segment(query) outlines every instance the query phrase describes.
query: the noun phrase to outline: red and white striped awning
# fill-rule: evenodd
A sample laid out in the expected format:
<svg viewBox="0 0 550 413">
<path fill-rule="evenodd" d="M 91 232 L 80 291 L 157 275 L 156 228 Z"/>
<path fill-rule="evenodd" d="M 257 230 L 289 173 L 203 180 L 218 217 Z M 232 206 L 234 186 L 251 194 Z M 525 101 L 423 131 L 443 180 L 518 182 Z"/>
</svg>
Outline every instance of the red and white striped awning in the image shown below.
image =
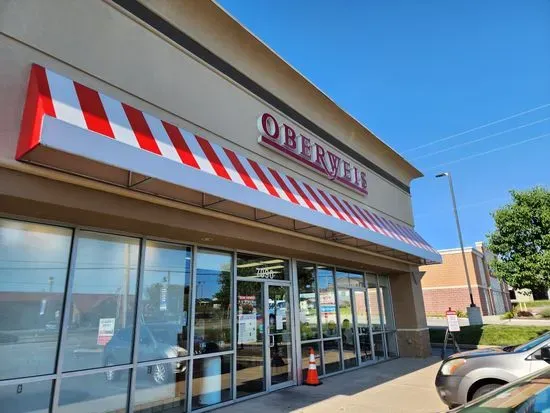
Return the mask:
<svg viewBox="0 0 550 413">
<path fill-rule="evenodd" d="M 235 210 L 238 205 L 254 208 L 254 217 L 267 223 L 280 224 L 286 219 L 292 221 L 292 227 L 298 231 L 297 221 L 306 233 L 315 234 L 356 246 L 401 258 L 418 257 L 423 262 L 440 262 L 440 255 L 410 227 L 394 221 L 339 195 L 272 168 L 142 111 L 36 64 L 32 66 L 16 157 L 18 160 L 37 163 L 136 189 L 149 185 L 149 192 L 162 193 L 160 188 L 151 189 L 151 180 L 177 186 L 182 201 L 196 199 L 195 193 L 202 193 L 202 207 L 227 202 L 232 206 L 227 210 Z M 204 193 L 211 197 L 205 205 Z M 52 154 L 65 153 L 66 158 Z M 259 218 L 257 211 L 263 211 Z"/>
</svg>

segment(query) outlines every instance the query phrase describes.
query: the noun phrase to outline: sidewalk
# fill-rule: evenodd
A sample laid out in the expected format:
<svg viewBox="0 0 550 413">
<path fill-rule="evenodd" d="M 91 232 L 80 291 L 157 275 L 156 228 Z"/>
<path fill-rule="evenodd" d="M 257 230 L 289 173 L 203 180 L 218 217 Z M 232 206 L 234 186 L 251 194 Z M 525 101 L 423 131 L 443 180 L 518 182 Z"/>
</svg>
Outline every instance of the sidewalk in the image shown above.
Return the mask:
<svg viewBox="0 0 550 413">
<path fill-rule="evenodd" d="M 275 413 L 292 412 L 296 413 L 357 412 L 379 412 L 383 413 L 414 412 L 422 413 L 447 411 L 446 407 L 440 400 L 435 389 L 434 380 L 441 361 L 439 357 L 432 357 L 425 359 L 403 358 L 337 375 L 324 379 L 322 385 L 317 387 L 299 386 L 288 388 L 234 405 L 216 410 L 217 413 Z"/>
<path fill-rule="evenodd" d="M 499 314 L 495 316 L 483 316 L 483 324 L 501 325 L 524 326 L 528 326 L 543 327 L 550 326 L 550 319 L 522 319 L 502 320 Z M 427 323 L 428 327 L 447 327 L 447 320 L 444 318 L 427 317 Z M 459 318 L 459 322 L 460 326 L 469 326 L 468 318 Z"/>
</svg>

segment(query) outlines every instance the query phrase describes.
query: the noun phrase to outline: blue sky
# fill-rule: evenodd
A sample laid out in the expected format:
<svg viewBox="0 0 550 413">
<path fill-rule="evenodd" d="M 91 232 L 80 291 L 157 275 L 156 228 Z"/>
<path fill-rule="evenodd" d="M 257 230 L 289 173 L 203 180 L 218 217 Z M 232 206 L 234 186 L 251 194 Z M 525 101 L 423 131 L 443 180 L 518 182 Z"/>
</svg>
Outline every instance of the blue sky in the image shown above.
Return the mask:
<svg viewBox="0 0 550 413">
<path fill-rule="evenodd" d="M 371 1 L 289 0 L 266 1 L 218 0 L 221 5 L 347 111 L 357 118 L 379 137 L 405 156 L 427 176 L 412 183 L 413 205 L 417 230 L 437 249 L 457 247 L 458 243 L 447 182 L 432 177 L 441 170 L 449 170 L 453 175 L 465 243 L 470 244 L 483 239 L 493 226 L 490 212 L 508 201 L 508 189 L 522 189 L 550 183 L 550 136 L 467 160 L 438 167 L 442 164 L 518 142 L 550 132 L 550 109 L 550 105 L 494 125 L 455 137 L 416 151 L 409 149 L 500 119 L 550 103 L 550 0 L 536 0 Z M 481 141 L 420 159 L 416 158 L 476 139 Z"/>
</svg>

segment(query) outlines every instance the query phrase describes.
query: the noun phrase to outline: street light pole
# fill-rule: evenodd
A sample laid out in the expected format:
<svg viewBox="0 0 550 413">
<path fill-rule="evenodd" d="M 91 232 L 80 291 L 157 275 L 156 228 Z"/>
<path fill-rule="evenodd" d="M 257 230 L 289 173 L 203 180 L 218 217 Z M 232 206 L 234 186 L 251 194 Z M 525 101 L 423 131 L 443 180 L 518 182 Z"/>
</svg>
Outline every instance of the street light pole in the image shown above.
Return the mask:
<svg viewBox="0 0 550 413">
<path fill-rule="evenodd" d="M 467 284 L 470 298 L 470 307 L 476 307 L 475 303 L 474 303 L 471 285 L 467 263 L 466 258 L 461 230 L 457 209 L 455 195 L 453 186 L 452 179 L 450 172 L 444 172 L 436 175 L 436 179 L 447 175 L 449 184 L 452 201 L 454 214 L 456 222 L 457 229 L 461 251 L 464 267 L 466 275 Z"/>
</svg>

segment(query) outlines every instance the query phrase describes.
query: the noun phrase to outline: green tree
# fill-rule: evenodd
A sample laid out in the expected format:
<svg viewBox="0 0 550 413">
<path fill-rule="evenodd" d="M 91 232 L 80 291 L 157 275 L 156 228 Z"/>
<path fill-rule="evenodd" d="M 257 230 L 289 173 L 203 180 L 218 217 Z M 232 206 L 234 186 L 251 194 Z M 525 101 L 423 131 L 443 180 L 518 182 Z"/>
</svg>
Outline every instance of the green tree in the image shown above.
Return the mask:
<svg viewBox="0 0 550 413">
<path fill-rule="evenodd" d="M 488 235 L 488 248 L 498 257 L 489 264 L 495 275 L 515 288 L 528 288 L 534 290 L 550 287 L 550 191 L 543 187 L 537 187 L 524 191 L 510 191 L 512 202 L 497 210 L 492 215 L 495 222 L 495 231 Z"/>
</svg>

